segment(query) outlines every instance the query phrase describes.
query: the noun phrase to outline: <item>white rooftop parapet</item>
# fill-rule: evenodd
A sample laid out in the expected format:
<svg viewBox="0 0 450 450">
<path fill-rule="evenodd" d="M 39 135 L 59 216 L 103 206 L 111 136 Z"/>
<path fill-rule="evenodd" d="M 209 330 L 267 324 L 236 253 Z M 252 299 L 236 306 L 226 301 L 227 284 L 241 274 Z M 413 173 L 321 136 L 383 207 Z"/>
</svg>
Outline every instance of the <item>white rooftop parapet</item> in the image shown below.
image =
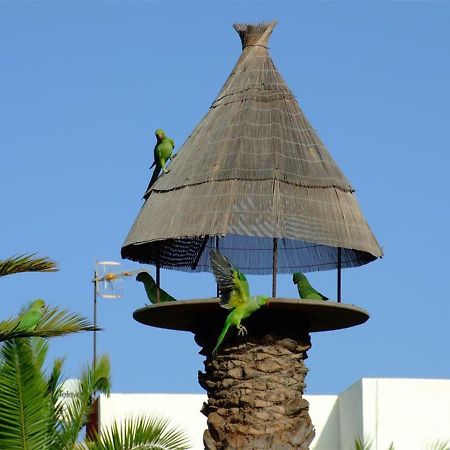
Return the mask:
<svg viewBox="0 0 450 450">
<path fill-rule="evenodd" d="M 390 443 L 394 442 L 395 450 L 429 450 L 431 445 L 438 441 L 447 441 L 450 445 L 450 380 L 424 379 L 397 379 L 363 378 L 338 395 L 310 395 L 305 397 L 310 404 L 310 415 L 316 430 L 316 436 L 310 450 L 352 450 L 355 437 L 369 437 L 373 443 L 372 450 L 388 450 Z M 170 419 L 171 424 L 183 428 L 190 438 L 194 450 L 203 450 L 202 432 L 206 429 L 206 417 L 200 412 L 203 402 L 207 400 L 205 394 L 111 394 L 109 398 L 102 395 L 99 402 L 100 416 L 100 431 L 114 421 L 141 414 L 156 414 Z"/>
</svg>

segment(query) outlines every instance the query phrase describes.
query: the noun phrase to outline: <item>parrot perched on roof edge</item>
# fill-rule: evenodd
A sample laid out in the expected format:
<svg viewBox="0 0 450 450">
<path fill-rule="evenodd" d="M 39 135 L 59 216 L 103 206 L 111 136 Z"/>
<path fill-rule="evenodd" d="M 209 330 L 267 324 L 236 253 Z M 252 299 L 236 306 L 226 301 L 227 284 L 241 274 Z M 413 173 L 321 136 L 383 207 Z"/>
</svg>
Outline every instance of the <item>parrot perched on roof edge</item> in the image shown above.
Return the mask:
<svg viewBox="0 0 450 450">
<path fill-rule="evenodd" d="M 219 304 L 224 308 L 233 310 L 228 315 L 215 347 L 213 351 L 213 355 L 217 354 L 218 349 L 225 337 L 231 325 L 237 326 L 239 336 L 247 334 L 246 328 L 241 324 L 241 320 L 248 318 L 252 313 L 268 303 L 270 297 L 260 296 L 250 296 L 248 282 L 244 274 L 234 267 L 226 257 L 217 251 L 213 250 L 210 255 L 211 265 L 218 285 L 221 299 Z"/>
<path fill-rule="evenodd" d="M 157 179 L 161 170 L 165 173 L 169 173 L 165 166 L 168 160 L 172 159 L 172 153 L 175 146 L 174 141 L 170 138 L 166 136 L 165 132 L 161 129 L 157 129 L 155 132 L 157 142 L 154 148 L 154 161 L 150 168 L 150 169 L 155 166 L 151 179 L 143 197 L 146 201 L 150 193 L 148 191 Z"/>
<path fill-rule="evenodd" d="M 305 275 L 299 272 L 293 273 L 293 283 L 297 285 L 298 290 L 300 298 L 303 299 L 328 300 L 329 299 L 314 289 L 310 284 Z"/>
<path fill-rule="evenodd" d="M 146 271 L 142 271 L 137 274 L 136 280 L 143 283 L 144 285 L 147 296 L 151 303 L 156 303 L 157 297 L 157 287 L 155 282 L 152 276 Z M 176 299 L 171 296 L 166 292 L 160 288 L 160 302 L 176 301 Z"/>
<path fill-rule="evenodd" d="M 41 299 L 36 299 L 30 306 L 30 307 L 19 316 L 19 322 L 14 331 L 17 332 L 24 332 L 33 331 L 36 327 L 41 319 L 45 308 L 45 301 Z"/>
</svg>

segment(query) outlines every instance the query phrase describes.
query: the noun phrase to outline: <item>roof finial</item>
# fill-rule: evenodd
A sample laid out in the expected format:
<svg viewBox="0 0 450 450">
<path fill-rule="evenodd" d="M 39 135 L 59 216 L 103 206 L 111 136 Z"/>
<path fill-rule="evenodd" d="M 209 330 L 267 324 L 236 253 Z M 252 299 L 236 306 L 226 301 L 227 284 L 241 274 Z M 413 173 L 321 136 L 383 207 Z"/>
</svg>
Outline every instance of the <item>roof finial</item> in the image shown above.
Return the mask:
<svg viewBox="0 0 450 450">
<path fill-rule="evenodd" d="M 257 24 L 235 24 L 233 25 L 235 29 L 238 33 L 241 39 L 243 49 L 250 46 L 259 46 L 267 48 L 268 40 L 273 30 L 277 23 L 275 20 L 270 22 Z"/>
</svg>

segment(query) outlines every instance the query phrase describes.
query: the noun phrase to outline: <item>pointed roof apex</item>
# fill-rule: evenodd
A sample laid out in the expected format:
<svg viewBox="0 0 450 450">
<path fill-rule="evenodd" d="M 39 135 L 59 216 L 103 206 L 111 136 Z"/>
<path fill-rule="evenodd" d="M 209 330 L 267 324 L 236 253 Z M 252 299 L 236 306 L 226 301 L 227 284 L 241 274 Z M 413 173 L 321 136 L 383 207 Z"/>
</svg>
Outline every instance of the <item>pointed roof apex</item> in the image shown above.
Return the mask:
<svg viewBox="0 0 450 450">
<path fill-rule="evenodd" d="M 267 48 L 268 41 L 271 34 L 277 23 L 275 20 L 267 23 L 264 22 L 259 24 L 235 24 L 233 25 L 235 29 L 238 33 L 241 39 L 243 50 L 247 47 L 254 46 L 259 46 Z"/>
</svg>

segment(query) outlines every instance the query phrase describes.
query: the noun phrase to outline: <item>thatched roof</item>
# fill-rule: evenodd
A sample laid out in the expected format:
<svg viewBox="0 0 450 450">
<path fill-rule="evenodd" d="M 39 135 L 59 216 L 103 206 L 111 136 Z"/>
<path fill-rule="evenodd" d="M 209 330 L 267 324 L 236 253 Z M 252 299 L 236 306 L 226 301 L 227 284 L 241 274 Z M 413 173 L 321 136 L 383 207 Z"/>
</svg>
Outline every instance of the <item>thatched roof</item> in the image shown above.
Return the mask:
<svg viewBox="0 0 450 450">
<path fill-rule="evenodd" d="M 342 267 L 358 266 L 370 262 L 383 254 L 360 211 L 351 186 L 300 109 L 298 103 L 272 62 L 267 49 L 267 42 L 276 22 L 257 25 L 238 24 L 234 26 L 241 38 L 243 50 L 237 63 L 208 112 L 187 139 L 170 165 L 171 172 L 162 176 L 150 187 L 150 193 L 128 235 L 122 249 L 122 256 L 139 262 L 156 264 L 158 259 L 162 267 L 202 271 L 209 271 L 209 250 L 217 245 L 214 236 L 220 236 L 218 246 L 239 268 L 248 273 L 271 273 L 273 238 L 278 238 L 278 272 L 323 270 L 337 268 L 337 248 L 342 248 Z"/>
</svg>

